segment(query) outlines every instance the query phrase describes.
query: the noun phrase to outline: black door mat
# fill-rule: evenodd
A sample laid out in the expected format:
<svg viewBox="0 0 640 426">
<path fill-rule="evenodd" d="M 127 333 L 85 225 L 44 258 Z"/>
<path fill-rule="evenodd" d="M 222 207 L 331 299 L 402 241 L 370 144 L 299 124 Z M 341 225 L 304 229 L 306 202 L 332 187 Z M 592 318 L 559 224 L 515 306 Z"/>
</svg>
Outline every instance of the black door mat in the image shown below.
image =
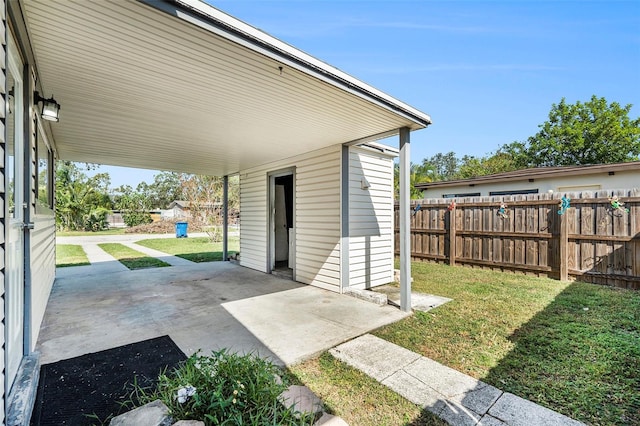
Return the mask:
<svg viewBox="0 0 640 426">
<path fill-rule="evenodd" d="M 102 424 L 111 415 L 117 415 L 127 410 L 119 404 L 128 400 L 135 379 L 140 386 L 149 386 L 155 383 L 160 372 L 165 369 L 170 370 L 187 357 L 168 335 L 48 364 L 42 365 L 35 404 L 31 422 L 31 426 L 87 425 Z M 97 419 L 87 415 L 97 415 Z"/>
</svg>

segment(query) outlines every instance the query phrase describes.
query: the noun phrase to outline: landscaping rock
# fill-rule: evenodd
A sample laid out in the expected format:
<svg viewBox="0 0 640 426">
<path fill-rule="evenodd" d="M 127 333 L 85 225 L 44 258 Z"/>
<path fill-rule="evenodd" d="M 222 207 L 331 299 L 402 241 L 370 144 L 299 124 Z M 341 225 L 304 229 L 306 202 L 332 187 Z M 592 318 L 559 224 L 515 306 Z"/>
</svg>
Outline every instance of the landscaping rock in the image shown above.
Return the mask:
<svg viewBox="0 0 640 426">
<path fill-rule="evenodd" d="M 205 424 L 203 421 L 195 420 L 181 420 L 173 424 L 173 426 L 205 426 Z"/>
<path fill-rule="evenodd" d="M 277 383 L 275 384 L 282 385 L 283 383 L 282 379 L 278 374 L 274 374 L 274 381 Z"/>
<path fill-rule="evenodd" d="M 316 421 L 313 426 L 348 426 L 348 424 L 341 418 L 327 413 L 323 413 L 322 417 Z"/>
<path fill-rule="evenodd" d="M 155 400 L 155 401 L 113 418 L 109 424 L 111 426 L 171 426 L 173 422 L 169 415 L 169 408 L 159 400 Z"/>
<path fill-rule="evenodd" d="M 288 408 L 291 408 L 303 414 L 316 415 L 324 411 L 323 410 L 322 401 L 308 388 L 304 386 L 292 385 L 279 396 L 279 399 L 284 406 Z"/>
</svg>

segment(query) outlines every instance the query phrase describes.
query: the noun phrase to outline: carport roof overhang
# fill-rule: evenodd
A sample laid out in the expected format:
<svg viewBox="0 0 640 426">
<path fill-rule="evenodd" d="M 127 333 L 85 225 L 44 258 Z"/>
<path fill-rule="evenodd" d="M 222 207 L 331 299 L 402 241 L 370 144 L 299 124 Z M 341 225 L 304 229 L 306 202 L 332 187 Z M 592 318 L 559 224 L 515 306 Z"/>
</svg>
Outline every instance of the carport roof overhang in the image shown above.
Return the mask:
<svg viewBox="0 0 640 426">
<path fill-rule="evenodd" d="M 389 135 L 399 128 L 421 129 L 430 124 L 429 116 L 322 62 L 198 0 L 80 1 L 45 1 L 23 0 L 12 11 L 15 20 L 24 21 L 21 39 L 38 78 L 37 87 L 47 98 L 53 94 L 61 106 L 61 122 L 50 125 L 59 158 L 67 160 L 124 166 L 215 175 L 223 175 L 328 146 Z"/>
</svg>

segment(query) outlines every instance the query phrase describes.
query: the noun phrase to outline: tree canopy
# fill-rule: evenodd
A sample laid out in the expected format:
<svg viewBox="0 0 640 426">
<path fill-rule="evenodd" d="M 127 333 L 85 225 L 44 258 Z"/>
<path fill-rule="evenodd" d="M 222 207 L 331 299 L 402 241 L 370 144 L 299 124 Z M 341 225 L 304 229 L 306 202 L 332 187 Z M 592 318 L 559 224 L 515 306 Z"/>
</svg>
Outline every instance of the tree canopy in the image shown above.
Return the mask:
<svg viewBox="0 0 640 426">
<path fill-rule="evenodd" d="M 151 222 L 152 218 L 150 214 L 151 210 L 167 208 L 172 201 L 181 200 L 189 201 L 194 218 L 211 229 L 216 234 L 211 237 L 218 237 L 222 216 L 223 179 L 219 177 L 163 172 L 154 175 L 154 180 L 151 184 L 140 182 L 135 189 L 127 184 L 111 190 L 109 173 L 98 173 L 90 178 L 87 172 L 96 171 L 99 165 L 58 161 L 56 167 L 56 225 L 59 230 L 78 230 L 97 231 L 107 227 L 107 216 L 113 208 L 120 211 L 127 227 Z M 229 211 L 236 211 L 239 203 L 239 183 L 238 176 L 229 178 Z"/>
<path fill-rule="evenodd" d="M 602 164 L 636 161 L 640 159 L 640 117 L 632 120 L 629 116 L 632 105 L 621 106 L 618 102 L 608 103 L 604 97 L 599 98 L 594 95 L 589 101 L 570 104 L 563 98 L 558 104 L 553 104 L 547 120 L 539 126 L 539 131 L 524 142 L 516 142 L 503 146 L 499 151 L 511 155 L 519 168 L 547 166 Z"/>
<path fill-rule="evenodd" d="M 466 155 L 459 157 L 453 152 L 439 153 L 424 159 L 420 165 L 411 164 L 411 186 L 417 183 L 472 178 L 533 167 L 618 163 L 640 160 L 640 118 L 633 119 L 629 117 L 632 105 L 621 106 L 618 102 L 608 103 L 605 98 L 593 96 L 589 101 L 570 104 L 563 98 L 558 104 L 553 104 L 549 113 L 548 120 L 538 126 L 540 130 L 525 141 L 516 141 L 502 146 L 495 152 L 479 157 Z M 420 197 L 419 191 L 412 191 L 412 197 Z"/>
<path fill-rule="evenodd" d="M 87 176 L 86 172 L 96 167 L 88 164 L 84 166 L 66 161 L 58 161 L 56 167 L 56 180 L 55 184 L 56 194 L 56 225 L 58 229 L 98 231 L 105 228 L 107 215 L 112 207 L 112 203 L 108 193 L 110 179 L 108 173 L 99 173 L 91 177 Z"/>
<path fill-rule="evenodd" d="M 432 172 L 427 166 L 419 164 L 411 163 L 410 166 L 410 184 L 409 182 L 410 190 L 410 199 L 418 199 L 422 198 L 422 191 L 415 188 L 416 184 L 432 181 Z M 394 196 L 396 200 L 399 199 L 399 163 L 394 163 Z"/>
</svg>

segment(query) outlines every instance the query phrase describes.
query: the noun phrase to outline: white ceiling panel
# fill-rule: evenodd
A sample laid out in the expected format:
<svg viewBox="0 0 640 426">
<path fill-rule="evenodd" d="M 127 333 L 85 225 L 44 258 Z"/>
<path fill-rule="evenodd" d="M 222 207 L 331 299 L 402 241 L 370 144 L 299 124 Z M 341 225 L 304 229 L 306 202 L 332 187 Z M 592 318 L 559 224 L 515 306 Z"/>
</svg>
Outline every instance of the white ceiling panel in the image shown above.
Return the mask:
<svg viewBox="0 0 640 426">
<path fill-rule="evenodd" d="M 50 125 L 60 159 L 133 167 L 221 175 L 332 145 L 367 137 L 403 127 L 419 129 L 429 124 L 428 116 L 346 75 L 309 57 L 210 7 L 190 0 L 155 2 L 183 16 L 190 16 L 196 24 L 139 1 L 129 0 L 110 1 L 24 0 L 21 4 L 35 60 L 41 90 L 47 98 L 53 94 L 61 106 L 60 122 Z M 250 31 L 253 38 L 241 44 L 235 39 Z M 206 25 L 214 25 L 218 34 L 206 29 Z"/>
</svg>

